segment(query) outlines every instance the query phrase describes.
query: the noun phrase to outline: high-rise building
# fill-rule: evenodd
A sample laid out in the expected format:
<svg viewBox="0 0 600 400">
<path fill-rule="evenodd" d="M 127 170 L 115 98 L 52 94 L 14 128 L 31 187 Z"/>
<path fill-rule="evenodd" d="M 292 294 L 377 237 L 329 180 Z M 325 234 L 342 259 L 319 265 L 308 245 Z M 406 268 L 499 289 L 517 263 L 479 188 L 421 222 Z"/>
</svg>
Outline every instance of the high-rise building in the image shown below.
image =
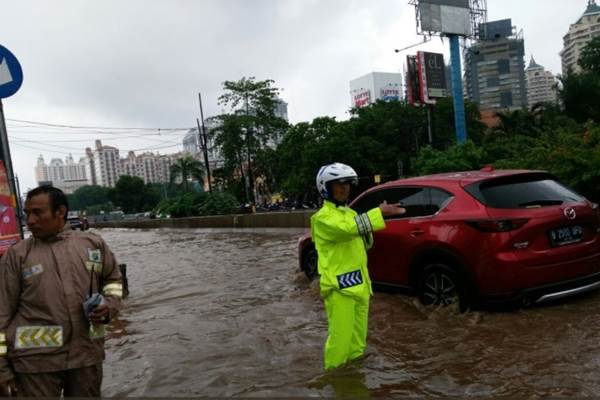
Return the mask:
<svg viewBox="0 0 600 400">
<path fill-rule="evenodd" d="M 543 66 L 537 64 L 532 55 L 530 63 L 526 70 L 526 79 L 528 99 L 528 104 L 530 108 L 537 104 L 542 103 L 557 103 L 558 99 L 557 92 L 557 82 L 555 76 L 550 71 L 546 71 Z"/>
<path fill-rule="evenodd" d="M 102 145 L 101 140 L 95 140 L 95 148 L 93 152 L 93 159 L 95 170 L 95 175 L 97 184 L 104 187 L 115 187 L 116 183 L 121 175 L 121 171 L 120 170 L 121 164 L 119 156 L 119 151 L 116 147 Z"/>
<path fill-rule="evenodd" d="M 276 117 L 283 119 L 286 121 L 289 121 L 288 116 L 288 103 L 283 100 L 279 98 L 276 98 L 276 103 L 274 113 Z"/>
<path fill-rule="evenodd" d="M 38 184 L 51 182 L 53 186 L 62 189 L 65 193 L 69 194 L 78 188 L 83 186 L 87 183 L 85 167 L 85 158 L 81 158 L 79 162 L 75 163 L 71 154 L 69 154 L 64 161 L 58 158 L 51 159 L 50 164 L 46 164 L 42 155 L 39 156 L 35 170 Z"/>
<path fill-rule="evenodd" d="M 378 100 L 389 101 L 401 99 L 402 87 L 402 74 L 398 73 L 371 72 L 371 73 L 355 79 L 350 82 L 351 107 L 356 108 L 364 107 L 374 103 Z"/>
<path fill-rule="evenodd" d="M 562 71 L 563 75 L 567 74 L 569 70 L 576 72 L 580 72 L 581 68 L 578 63 L 583 48 L 593 39 L 600 36 L 600 6 L 597 5 L 595 0 L 588 0 L 588 5 L 582 16 L 575 23 L 571 25 L 568 32 L 563 39 L 563 49 L 560 53 L 562 61 Z"/>
<path fill-rule="evenodd" d="M 85 150 L 86 154 L 85 161 L 85 171 L 87 179 L 87 185 L 98 185 L 96 177 L 96 173 L 94 161 L 94 156 L 91 148 L 87 147 Z"/>
<path fill-rule="evenodd" d="M 465 51 L 465 69 L 466 91 L 468 99 L 479 104 L 481 110 L 493 110 L 521 108 L 527 106 L 527 95 L 525 78 L 524 41 L 521 34 L 517 34 L 510 18 L 503 20 L 486 23 L 481 26 L 481 38 Z"/>
</svg>

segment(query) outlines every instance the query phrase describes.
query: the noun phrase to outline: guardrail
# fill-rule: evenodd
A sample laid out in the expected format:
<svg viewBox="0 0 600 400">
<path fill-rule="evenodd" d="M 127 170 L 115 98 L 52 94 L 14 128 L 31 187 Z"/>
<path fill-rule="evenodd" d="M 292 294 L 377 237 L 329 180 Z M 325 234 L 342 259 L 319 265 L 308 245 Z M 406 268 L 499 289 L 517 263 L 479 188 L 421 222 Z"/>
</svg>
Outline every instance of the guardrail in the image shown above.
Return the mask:
<svg viewBox="0 0 600 400">
<path fill-rule="evenodd" d="M 89 227 L 102 228 L 124 228 L 143 229 L 166 228 L 310 228 L 310 217 L 318 210 L 301 210 L 303 211 L 273 212 L 247 214 L 225 215 L 182 218 L 128 220 L 103 221 L 91 222 Z"/>
</svg>

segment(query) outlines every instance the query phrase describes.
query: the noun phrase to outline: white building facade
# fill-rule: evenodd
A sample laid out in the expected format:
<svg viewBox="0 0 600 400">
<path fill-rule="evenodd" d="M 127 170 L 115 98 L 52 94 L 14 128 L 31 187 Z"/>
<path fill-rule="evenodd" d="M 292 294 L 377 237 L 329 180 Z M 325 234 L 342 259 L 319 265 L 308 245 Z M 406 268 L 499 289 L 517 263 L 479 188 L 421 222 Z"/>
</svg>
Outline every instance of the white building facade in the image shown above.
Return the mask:
<svg viewBox="0 0 600 400">
<path fill-rule="evenodd" d="M 388 101 L 401 100 L 402 86 L 402 74 L 398 73 L 372 72 L 368 74 L 350 81 L 350 90 L 351 104 L 352 108 L 358 108 L 365 107 L 376 102 L 378 100 Z"/>
<path fill-rule="evenodd" d="M 557 86 L 557 81 L 554 75 L 550 71 L 546 71 L 543 66 L 537 64 L 532 56 L 530 63 L 527 69 L 525 70 L 528 101 L 529 108 L 537 104 L 542 103 L 557 103 L 558 99 Z"/>
<path fill-rule="evenodd" d="M 576 73 L 582 71 L 578 63 L 583 48 L 593 39 L 600 36 L 600 6 L 597 5 L 595 0 L 588 0 L 588 5 L 584 13 L 577 22 L 571 25 L 568 32 L 563 39 L 563 49 L 560 53 L 562 61 L 562 72 L 565 76 L 570 70 Z"/>
<path fill-rule="evenodd" d="M 42 155 L 38 156 L 37 164 L 35 168 L 35 173 L 38 184 L 45 182 L 52 182 L 52 185 L 62 190 L 68 194 L 72 193 L 80 187 L 85 186 L 87 182 L 86 173 L 86 162 L 85 158 L 81 158 L 79 162 L 75 163 L 73 156 L 69 154 L 64 161 L 58 158 L 52 159 L 49 164 L 46 164 Z"/>
</svg>

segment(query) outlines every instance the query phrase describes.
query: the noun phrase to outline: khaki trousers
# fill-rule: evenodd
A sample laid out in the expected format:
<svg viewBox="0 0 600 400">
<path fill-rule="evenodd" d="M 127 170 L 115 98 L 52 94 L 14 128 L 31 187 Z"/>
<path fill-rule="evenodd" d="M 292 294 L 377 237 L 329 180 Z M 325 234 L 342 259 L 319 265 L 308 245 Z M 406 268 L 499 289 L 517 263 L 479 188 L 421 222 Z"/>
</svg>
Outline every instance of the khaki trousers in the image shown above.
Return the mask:
<svg viewBox="0 0 600 400">
<path fill-rule="evenodd" d="M 65 397 L 100 397 L 103 373 L 102 368 L 102 362 L 93 366 L 82 368 L 46 373 L 16 373 L 16 384 L 18 392 L 17 397 L 60 397 L 61 393 Z"/>
</svg>

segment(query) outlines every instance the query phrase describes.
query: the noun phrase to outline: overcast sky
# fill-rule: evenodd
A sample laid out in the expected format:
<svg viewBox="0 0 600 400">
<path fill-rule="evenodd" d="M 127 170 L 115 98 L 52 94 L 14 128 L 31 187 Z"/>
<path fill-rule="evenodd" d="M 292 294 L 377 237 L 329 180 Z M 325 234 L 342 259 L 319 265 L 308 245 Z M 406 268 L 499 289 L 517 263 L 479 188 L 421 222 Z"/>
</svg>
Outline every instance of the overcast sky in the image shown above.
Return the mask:
<svg viewBox="0 0 600 400">
<path fill-rule="evenodd" d="M 48 163 L 52 158 L 64 158 L 70 151 L 77 160 L 97 137 L 107 144 L 119 147 L 123 157 L 128 150 L 149 148 L 162 154 L 180 151 L 183 132 L 152 132 L 125 131 L 118 135 L 98 130 L 35 128 L 10 120 L 24 120 L 76 126 L 171 128 L 193 127 L 199 114 L 197 92 L 202 92 L 205 117 L 220 113 L 217 101 L 224 81 L 254 76 L 258 79 L 273 79 L 282 91 L 282 98 L 289 103 L 290 122 L 310 121 L 319 116 L 334 116 L 341 120 L 348 117 L 350 80 L 372 71 L 399 72 L 407 52 L 398 55 L 393 51 L 423 40 L 416 35 L 414 8 L 405 0 L 90 0 L 4 0 L 0 9 L 0 43 L 17 55 L 24 72 L 24 82 L 20 92 L 3 101 L 7 121 L 14 168 L 20 180 L 22 191 L 35 186 L 34 166 L 41 153 Z M 586 8 L 587 0 L 488 0 L 488 20 L 512 18 L 513 24 L 524 31 L 527 63 L 532 53 L 537 62 L 556 74 L 561 73 L 559 54 L 563 36 Z M 438 39 L 412 50 L 445 51 L 449 44 Z"/>
</svg>

